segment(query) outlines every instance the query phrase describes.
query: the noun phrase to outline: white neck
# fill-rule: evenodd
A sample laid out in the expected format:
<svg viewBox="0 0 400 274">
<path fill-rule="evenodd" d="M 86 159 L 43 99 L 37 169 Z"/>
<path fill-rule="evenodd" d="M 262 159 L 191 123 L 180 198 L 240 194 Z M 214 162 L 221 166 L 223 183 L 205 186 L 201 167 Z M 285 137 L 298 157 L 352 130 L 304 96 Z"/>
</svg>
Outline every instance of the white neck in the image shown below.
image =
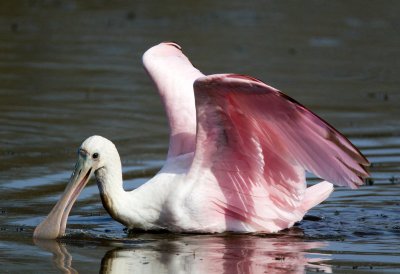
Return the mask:
<svg viewBox="0 0 400 274">
<path fill-rule="evenodd" d="M 120 203 L 126 199 L 126 192 L 123 187 L 122 175 L 121 162 L 115 163 L 115 162 L 108 165 L 97 170 L 95 174 L 97 183 L 97 185 L 99 188 L 101 200 L 104 207 L 111 216 L 112 217 L 119 222 L 125 224 L 121 218 L 119 212 L 119 207 Z"/>
<path fill-rule="evenodd" d="M 138 227 L 139 228 L 147 229 L 148 227 L 143 225 L 150 223 L 142 218 L 146 216 L 145 212 L 148 207 L 147 203 L 143 203 L 142 195 L 139 190 L 125 191 L 123 186 L 121 162 L 118 155 L 118 158 L 108 162 L 105 166 L 97 170 L 95 174 L 100 193 L 101 199 L 104 207 L 111 216 L 115 220 L 130 228 Z"/>
<path fill-rule="evenodd" d="M 151 229 L 164 229 L 169 222 L 164 215 L 166 199 L 170 196 L 170 192 L 176 189 L 179 179 L 184 176 L 190 164 L 194 153 L 190 153 L 185 155 L 169 160 L 160 172 L 146 183 L 134 190 L 126 192 L 123 187 L 121 162 L 118 155 L 110 155 L 106 164 L 101 168 L 97 170 L 95 174 L 104 208 L 108 211 L 112 218 L 123 224 L 129 228 L 138 228 L 146 230 Z"/>
</svg>

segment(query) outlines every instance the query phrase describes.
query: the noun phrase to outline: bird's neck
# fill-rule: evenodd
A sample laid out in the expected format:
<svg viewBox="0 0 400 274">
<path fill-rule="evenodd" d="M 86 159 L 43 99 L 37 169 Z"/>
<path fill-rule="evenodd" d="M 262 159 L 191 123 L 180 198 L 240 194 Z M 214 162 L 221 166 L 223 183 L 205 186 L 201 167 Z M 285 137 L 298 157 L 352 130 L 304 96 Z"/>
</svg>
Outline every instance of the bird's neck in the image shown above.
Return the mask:
<svg viewBox="0 0 400 274">
<path fill-rule="evenodd" d="M 124 203 L 129 199 L 125 196 L 129 196 L 123 187 L 122 171 L 120 159 L 119 159 L 109 163 L 104 167 L 97 170 L 95 174 L 102 202 L 104 207 L 111 216 L 114 219 L 125 225 L 127 224 L 123 217 L 121 214 L 121 208 L 124 208 Z"/>
</svg>

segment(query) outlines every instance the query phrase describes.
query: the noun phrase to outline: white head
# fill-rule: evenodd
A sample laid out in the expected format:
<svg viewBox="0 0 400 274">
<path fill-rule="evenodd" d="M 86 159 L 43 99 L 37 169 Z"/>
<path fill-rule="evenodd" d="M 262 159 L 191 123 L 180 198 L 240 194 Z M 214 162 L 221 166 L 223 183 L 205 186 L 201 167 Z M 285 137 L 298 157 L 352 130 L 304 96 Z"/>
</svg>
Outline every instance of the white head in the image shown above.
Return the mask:
<svg viewBox="0 0 400 274">
<path fill-rule="evenodd" d="M 114 164 L 116 160 L 120 164 L 120 160 L 118 152 L 114 144 L 109 140 L 103 137 L 95 135 L 88 138 L 83 142 L 78 151 L 78 156 L 84 160 L 86 165 L 92 169 L 92 173 L 102 168 L 106 168 L 108 166 Z M 79 158 L 78 161 L 79 164 Z"/>
<path fill-rule="evenodd" d="M 93 174 L 103 169 L 113 168 L 117 165 L 120 169 L 120 160 L 118 152 L 114 144 L 106 138 L 99 136 L 92 136 L 85 140 L 80 147 L 78 151 L 78 159 L 69 182 L 62 196 L 46 218 L 36 228 L 34 232 L 34 238 L 40 238 L 53 239 L 63 235 L 65 231 L 67 219 L 70 211 L 76 199 Z"/>
</svg>

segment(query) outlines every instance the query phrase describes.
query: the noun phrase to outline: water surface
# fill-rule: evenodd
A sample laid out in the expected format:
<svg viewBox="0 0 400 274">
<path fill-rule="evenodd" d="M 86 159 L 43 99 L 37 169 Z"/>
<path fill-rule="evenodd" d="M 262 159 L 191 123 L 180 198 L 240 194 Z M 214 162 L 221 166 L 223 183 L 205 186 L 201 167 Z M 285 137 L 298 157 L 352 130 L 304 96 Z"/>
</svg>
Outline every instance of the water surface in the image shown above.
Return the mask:
<svg viewBox="0 0 400 274">
<path fill-rule="evenodd" d="M 35 270 L 39 273 L 120 273 L 136 271 L 140 273 L 293 273 L 320 271 L 340 273 L 399 273 L 400 265 L 400 88 L 400 3 L 396 1 L 306 1 L 263 1 L 246 3 L 242 1 L 172 1 L 162 2 L 138 1 L 128 4 L 121 1 L 0 1 L 0 263 L 4 273 L 14 273 Z M 73 168 L 77 148 L 86 137 L 97 134 L 107 137 L 116 144 L 123 159 L 125 187 L 131 189 L 141 184 L 156 173 L 165 158 L 168 142 L 168 130 L 164 113 L 158 95 L 141 66 L 141 55 L 148 47 L 165 40 L 177 41 L 196 66 L 205 73 L 235 72 L 252 75 L 284 91 L 328 121 L 352 140 L 370 160 L 372 177 L 368 185 L 356 191 L 338 188 L 326 202 L 309 212 L 309 216 L 292 229 L 275 235 L 188 235 L 129 232 L 108 216 L 101 205 L 96 184 L 90 183 L 83 192 L 72 210 L 68 223 L 67 236 L 59 241 L 32 242 L 32 230 L 50 210 L 63 190 Z M 317 179 L 310 177 L 310 184 Z"/>
</svg>

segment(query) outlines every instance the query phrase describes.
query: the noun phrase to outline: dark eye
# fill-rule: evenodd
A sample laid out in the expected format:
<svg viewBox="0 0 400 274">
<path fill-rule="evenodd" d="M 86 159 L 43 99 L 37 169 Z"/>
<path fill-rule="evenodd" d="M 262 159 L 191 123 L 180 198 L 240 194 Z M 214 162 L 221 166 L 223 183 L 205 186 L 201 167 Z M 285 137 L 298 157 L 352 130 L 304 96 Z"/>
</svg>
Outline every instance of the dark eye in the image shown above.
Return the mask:
<svg viewBox="0 0 400 274">
<path fill-rule="evenodd" d="M 99 154 L 98 153 L 94 153 L 92 156 L 93 159 L 97 159 L 99 156 Z"/>
</svg>

